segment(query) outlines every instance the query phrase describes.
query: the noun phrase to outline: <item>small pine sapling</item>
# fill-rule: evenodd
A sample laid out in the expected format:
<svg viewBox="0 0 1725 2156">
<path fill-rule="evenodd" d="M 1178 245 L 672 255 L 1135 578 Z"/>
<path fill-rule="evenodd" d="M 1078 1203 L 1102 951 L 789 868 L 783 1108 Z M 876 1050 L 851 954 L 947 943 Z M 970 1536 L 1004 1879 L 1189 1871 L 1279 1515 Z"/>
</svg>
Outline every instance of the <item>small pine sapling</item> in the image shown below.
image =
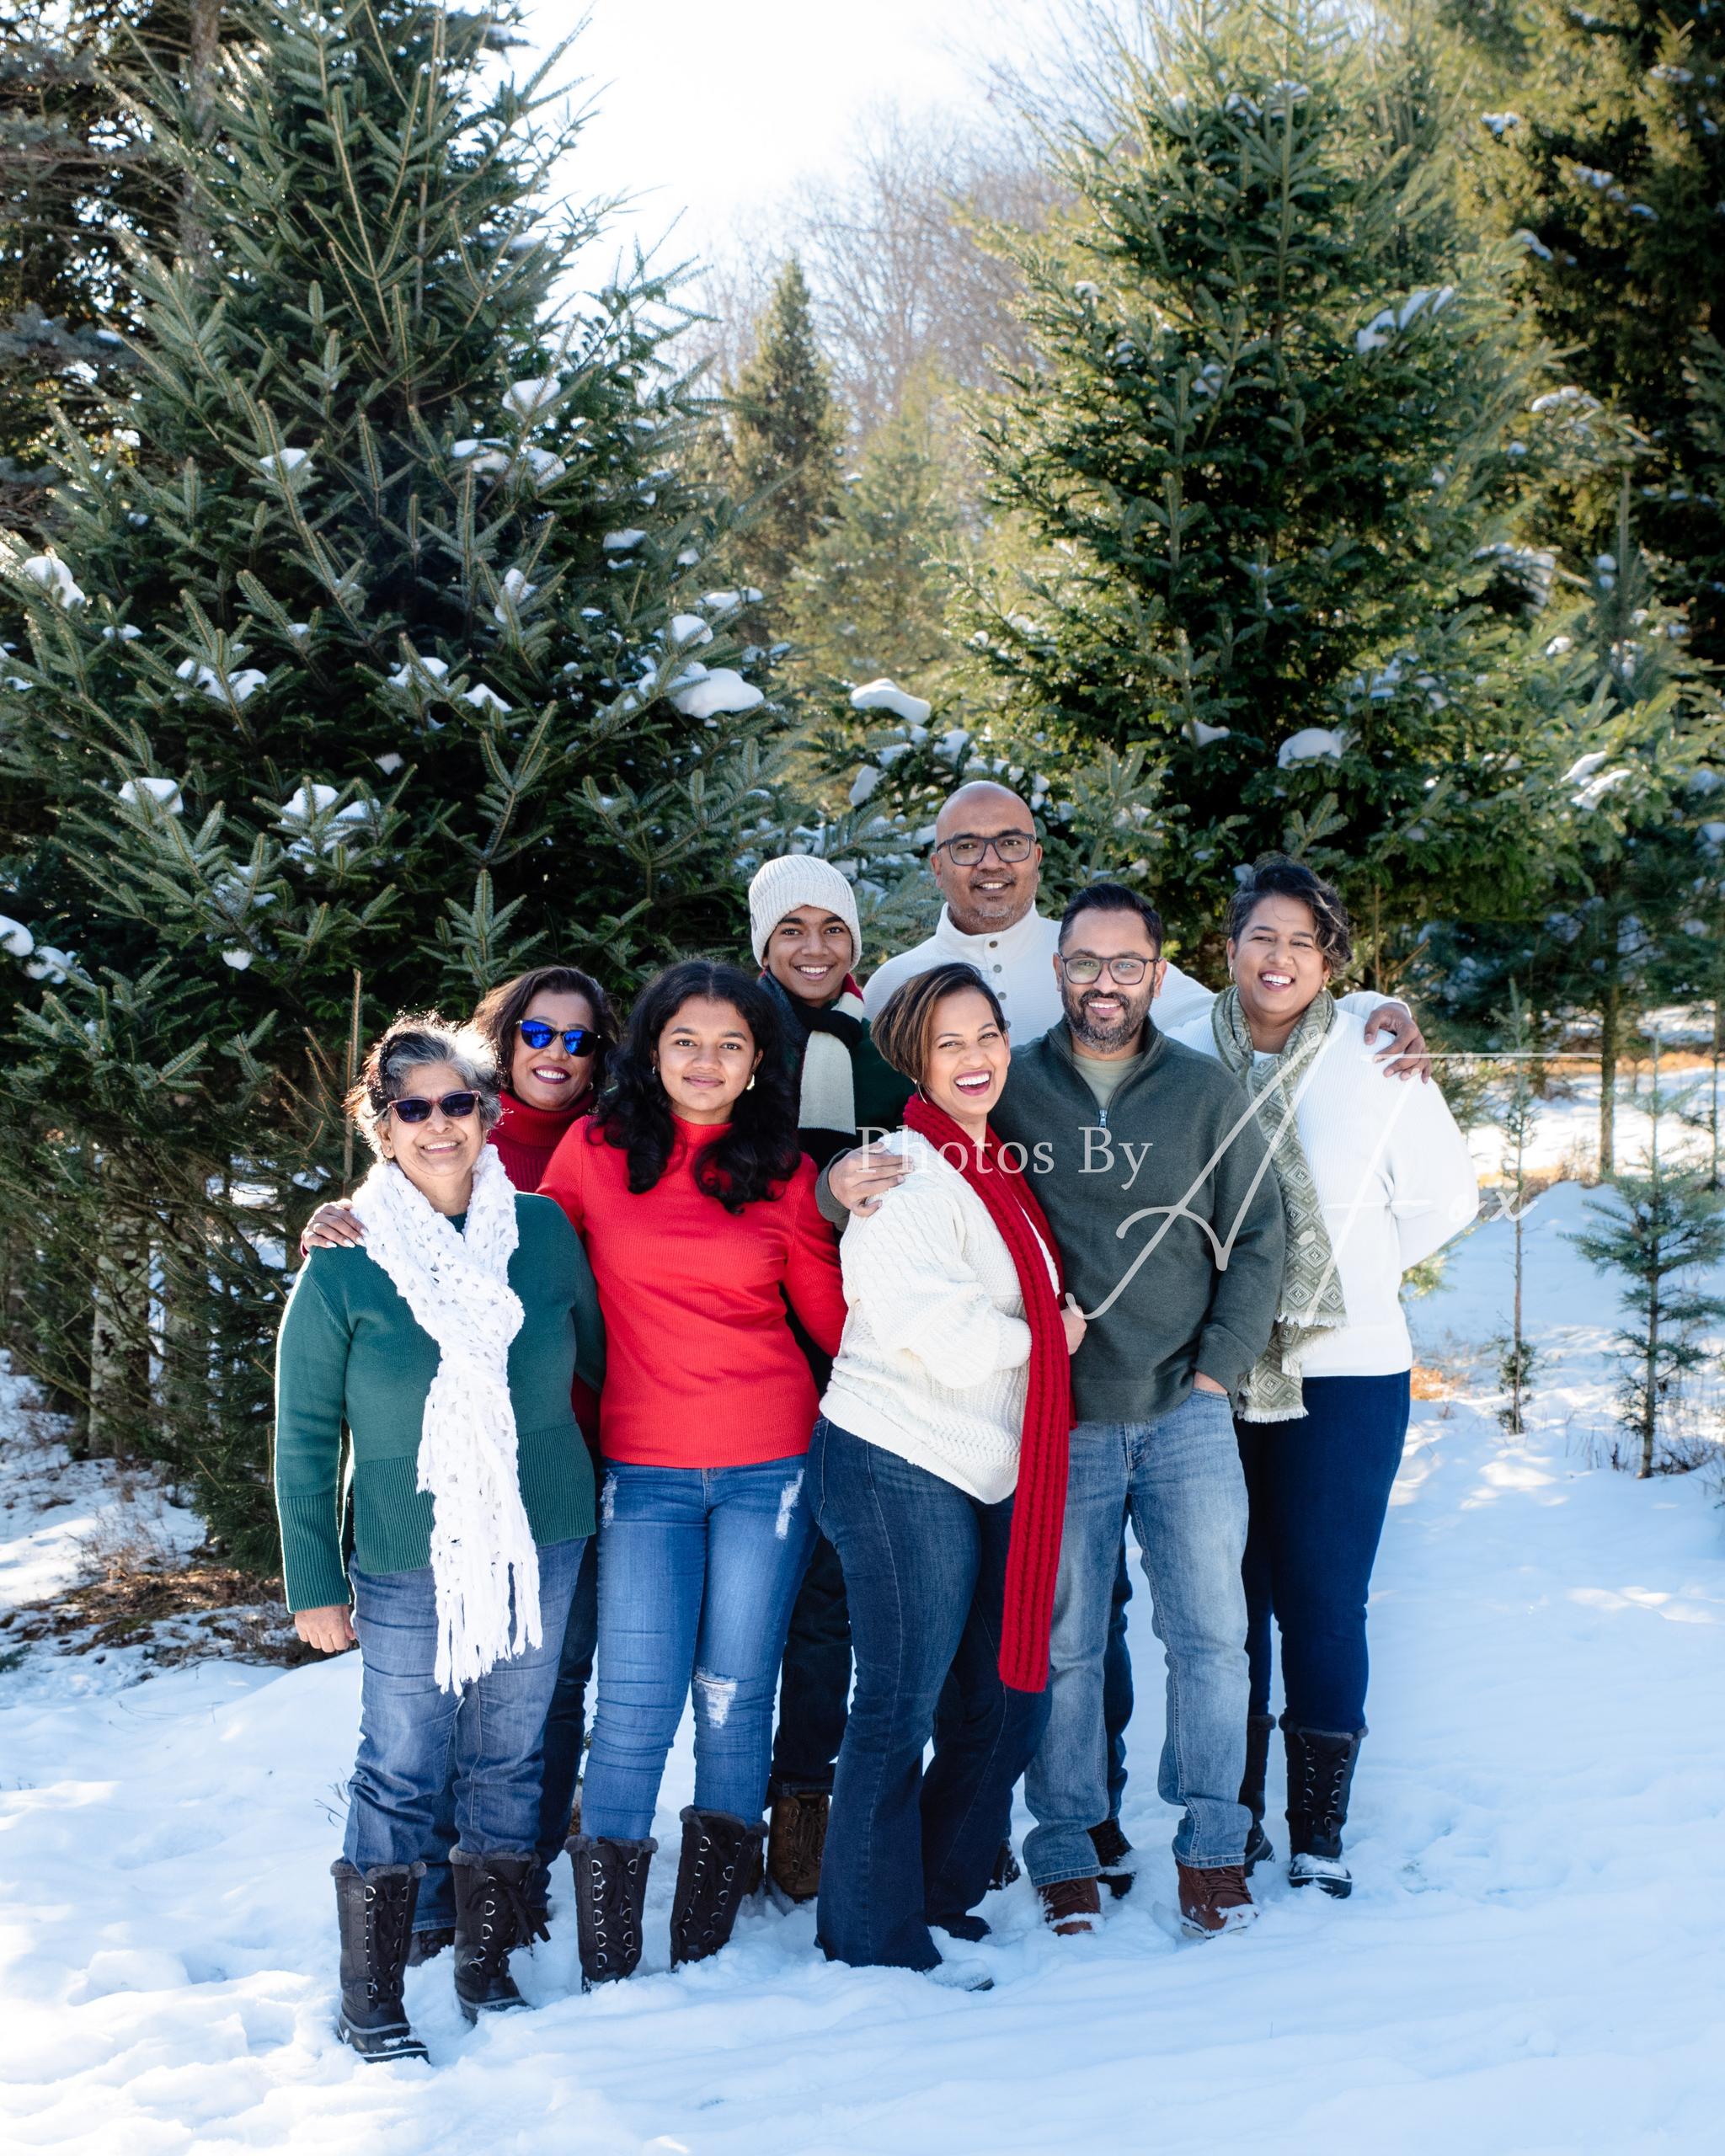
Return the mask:
<svg viewBox="0 0 1725 2156">
<path fill-rule="evenodd" d="M 1710 1187 L 1705 1169 L 1674 1166 L 1661 1155 L 1659 1131 L 1663 1103 L 1656 1039 L 1650 1139 L 1645 1174 L 1620 1174 L 1607 1193 L 1589 1203 L 1588 1210 L 1599 1225 L 1572 1236 L 1578 1250 L 1598 1270 L 1625 1276 L 1622 1306 L 1633 1321 L 1615 1337 L 1624 1364 L 1620 1385 L 1621 1419 L 1636 1440 L 1638 1480 L 1653 1474 L 1658 1443 L 1686 1376 L 1712 1358 L 1701 1335 L 1706 1326 L 1725 1316 L 1725 1299 L 1703 1292 L 1698 1276 L 1725 1258 L 1725 1201 Z"/>
<path fill-rule="evenodd" d="M 1525 1219 L 1530 1207 L 1527 1155 L 1538 1113 L 1541 1076 L 1538 1054 L 1526 1009 L 1513 984 L 1508 1029 L 1509 1081 L 1497 1118 L 1504 1141 L 1501 1166 L 1506 1188 L 1505 1209 L 1512 1223 L 1514 1281 L 1510 1331 L 1500 1340 L 1499 1374 L 1507 1398 L 1498 1412 L 1504 1430 L 1517 1436 L 1525 1433 L 1526 1401 L 1539 1353 L 1524 1326 Z"/>
</svg>

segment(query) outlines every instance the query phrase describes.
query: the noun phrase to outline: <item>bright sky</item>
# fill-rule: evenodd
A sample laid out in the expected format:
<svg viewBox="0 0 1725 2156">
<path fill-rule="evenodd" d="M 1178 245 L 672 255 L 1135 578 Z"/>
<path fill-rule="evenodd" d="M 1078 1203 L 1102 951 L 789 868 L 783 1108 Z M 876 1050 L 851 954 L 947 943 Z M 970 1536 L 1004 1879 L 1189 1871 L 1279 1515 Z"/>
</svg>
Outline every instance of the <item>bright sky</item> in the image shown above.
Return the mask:
<svg viewBox="0 0 1725 2156">
<path fill-rule="evenodd" d="M 566 62 L 595 95 L 596 114 L 585 132 L 573 182 L 584 193 L 629 192 L 636 205 L 618 233 L 656 242 L 678 220 L 675 253 L 698 253 L 752 210 L 778 202 L 801 177 L 842 165 L 849 127 L 872 104 L 893 97 L 913 110 L 937 104 L 973 113 L 983 105 L 982 68 L 992 56 L 1024 56 L 1056 13 L 1051 0 L 528 0 L 534 40 L 547 48 L 590 18 Z"/>
</svg>

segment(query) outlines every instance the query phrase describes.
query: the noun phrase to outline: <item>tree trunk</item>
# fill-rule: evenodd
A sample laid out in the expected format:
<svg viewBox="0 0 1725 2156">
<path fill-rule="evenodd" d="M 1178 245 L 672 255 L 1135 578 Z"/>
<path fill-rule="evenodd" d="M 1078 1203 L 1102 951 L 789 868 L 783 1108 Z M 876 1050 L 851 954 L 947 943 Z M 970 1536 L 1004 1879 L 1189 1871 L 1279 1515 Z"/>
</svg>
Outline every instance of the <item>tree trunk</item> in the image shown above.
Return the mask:
<svg viewBox="0 0 1725 2156">
<path fill-rule="evenodd" d="M 1709 1118 L 1711 1149 L 1709 1187 L 1716 1190 L 1721 1187 L 1719 1091 L 1722 1053 L 1725 1053 L 1725 996 L 1716 996 L 1714 1002 L 1712 1048 L 1712 1085 Z"/>
<path fill-rule="evenodd" d="M 1605 984 L 1600 1010 L 1600 1093 L 1599 1141 L 1600 1178 L 1610 1179 L 1615 1173 L 1615 1109 L 1621 1016 L 1621 987 L 1614 974 Z"/>
<path fill-rule="evenodd" d="M 1644 1376 L 1644 1396 L 1641 1435 L 1641 1454 L 1637 1479 L 1649 1479 L 1653 1472 L 1658 1393 L 1657 1377 L 1660 1310 L 1658 1275 L 1650 1282 Z"/>
<path fill-rule="evenodd" d="M 1517 1436 L 1524 1433 L 1523 1402 L 1523 1310 L 1525 1174 L 1524 1171 L 1525 1137 L 1518 1131 L 1516 1157 L 1512 1354 L 1513 1385 L 1512 1396 L 1512 1430 Z"/>
<path fill-rule="evenodd" d="M 216 75 L 220 61 L 222 0 L 189 0 L 185 79 L 193 129 L 200 141 L 206 136 Z M 188 261 L 205 257 L 209 251 L 209 235 L 195 210 L 195 184 L 189 176 L 182 181 L 179 220 L 179 249 Z"/>
<path fill-rule="evenodd" d="M 141 1416 L 147 1415 L 150 1396 L 149 1338 L 150 1245 L 141 1222 L 125 1215 L 110 1214 L 105 1225 L 103 1249 L 98 1258 L 94 1285 L 90 1364 L 89 1450 L 122 1461 L 127 1455 Z"/>
</svg>

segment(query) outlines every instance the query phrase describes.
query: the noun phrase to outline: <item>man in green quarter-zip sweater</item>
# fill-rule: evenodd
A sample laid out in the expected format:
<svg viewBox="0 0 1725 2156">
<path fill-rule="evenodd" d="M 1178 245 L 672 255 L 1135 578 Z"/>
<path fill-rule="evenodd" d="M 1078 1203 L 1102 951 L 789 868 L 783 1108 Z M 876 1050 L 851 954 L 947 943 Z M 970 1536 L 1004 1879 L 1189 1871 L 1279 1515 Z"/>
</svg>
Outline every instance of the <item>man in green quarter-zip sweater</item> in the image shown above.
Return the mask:
<svg viewBox="0 0 1725 2156">
<path fill-rule="evenodd" d="M 1158 1791 L 1183 1813 L 1174 1840 L 1183 1922 L 1196 1935 L 1237 1928 L 1255 1915 L 1242 1871 L 1248 1813 L 1237 1800 L 1245 1766 L 1247 1689 L 1242 1561 L 1248 1512 L 1230 1401 L 1268 1342 L 1279 1299 L 1285 1241 L 1281 1202 L 1243 1091 L 1220 1065 L 1166 1038 L 1149 1016 L 1161 975 L 1162 921 L 1151 906 L 1122 885 L 1091 885 L 1065 910 L 1056 952 L 1065 1022 L 1013 1054 L 1011 1078 L 991 1123 L 1001 1141 L 1020 1145 L 1089 1329 L 1072 1362 L 1075 1426 L 1050 1652 L 1050 1721 L 1025 1785 L 1036 1823 L 1023 1853 L 1051 1924 L 1067 1933 L 1100 1923 L 1099 1859 L 1090 1830 L 1109 1816 L 1103 1712 L 1103 1662 L 1123 1508 L 1130 1508 L 1167 1663 L 1169 1710 Z M 834 1198 L 852 1198 L 844 1162 L 830 1171 Z"/>
</svg>

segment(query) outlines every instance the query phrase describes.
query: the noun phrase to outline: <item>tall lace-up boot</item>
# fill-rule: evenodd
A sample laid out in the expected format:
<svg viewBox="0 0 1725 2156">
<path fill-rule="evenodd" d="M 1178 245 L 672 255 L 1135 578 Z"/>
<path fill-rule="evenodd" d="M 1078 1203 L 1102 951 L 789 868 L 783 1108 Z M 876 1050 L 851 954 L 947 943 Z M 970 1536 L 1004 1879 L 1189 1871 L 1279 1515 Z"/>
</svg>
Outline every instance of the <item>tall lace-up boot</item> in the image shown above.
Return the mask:
<svg viewBox="0 0 1725 2156">
<path fill-rule="evenodd" d="M 584 1989 L 633 1975 L 642 1956 L 643 1914 L 650 1861 L 659 1845 L 653 1838 L 625 1842 L 578 1833 L 567 1842 L 575 1885 L 579 1951 Z"/>
<path fill-rule="evenodd" d="M 456 1849 L 451 1858 L 457 1907 L 454 1982 L 457 2004 L 469 2024 L 482 2015 L 526 2009 L 527 2004 L 510 1972 L 508 1958 L 515 1948 L 549 1935 L 532 1906 L 531 1886 L 537 1860 L 531 1851 L 477 1854 Z"/>
<path fill-rule="evenodd" d="M 369 2062 L 427 2057 L 426 2048 L 409 2022 L 403 2001 L 403 1985 L 423 1864 L 379 1865 L 362 1872 L 344 1859 L 331 1866 L 336 1890 L 339 1945 L 340 2007 L 336 2026 L 341 2040 Z"/>
<path fill-rule="evenodd" d="M 1290 1840 L 1290 1881 L 1297 1887 L 1315 1884 L 1334 1898 L 1346 1898 L 1352 1892 L 1352 1876 L 1343 1859 L 1342 1830 L 1347 1821 L 1350 1789 L 1364 1730 L 1350 1733 L 1318 1731 L 1290 1725 L 1285 1715 L 1282 1721 L 1288 1768 L 1287 1815 Z"/>
<path fill-rule="evenodd" d="M 688 1806 L 682 1812 L 683 1838 L 670 1924 L 671 1967 L 711 1957 L 728 1943 L 750 1880 L 756 1876 L 763 1828 L 731 1815 Z"/>
</svg>

